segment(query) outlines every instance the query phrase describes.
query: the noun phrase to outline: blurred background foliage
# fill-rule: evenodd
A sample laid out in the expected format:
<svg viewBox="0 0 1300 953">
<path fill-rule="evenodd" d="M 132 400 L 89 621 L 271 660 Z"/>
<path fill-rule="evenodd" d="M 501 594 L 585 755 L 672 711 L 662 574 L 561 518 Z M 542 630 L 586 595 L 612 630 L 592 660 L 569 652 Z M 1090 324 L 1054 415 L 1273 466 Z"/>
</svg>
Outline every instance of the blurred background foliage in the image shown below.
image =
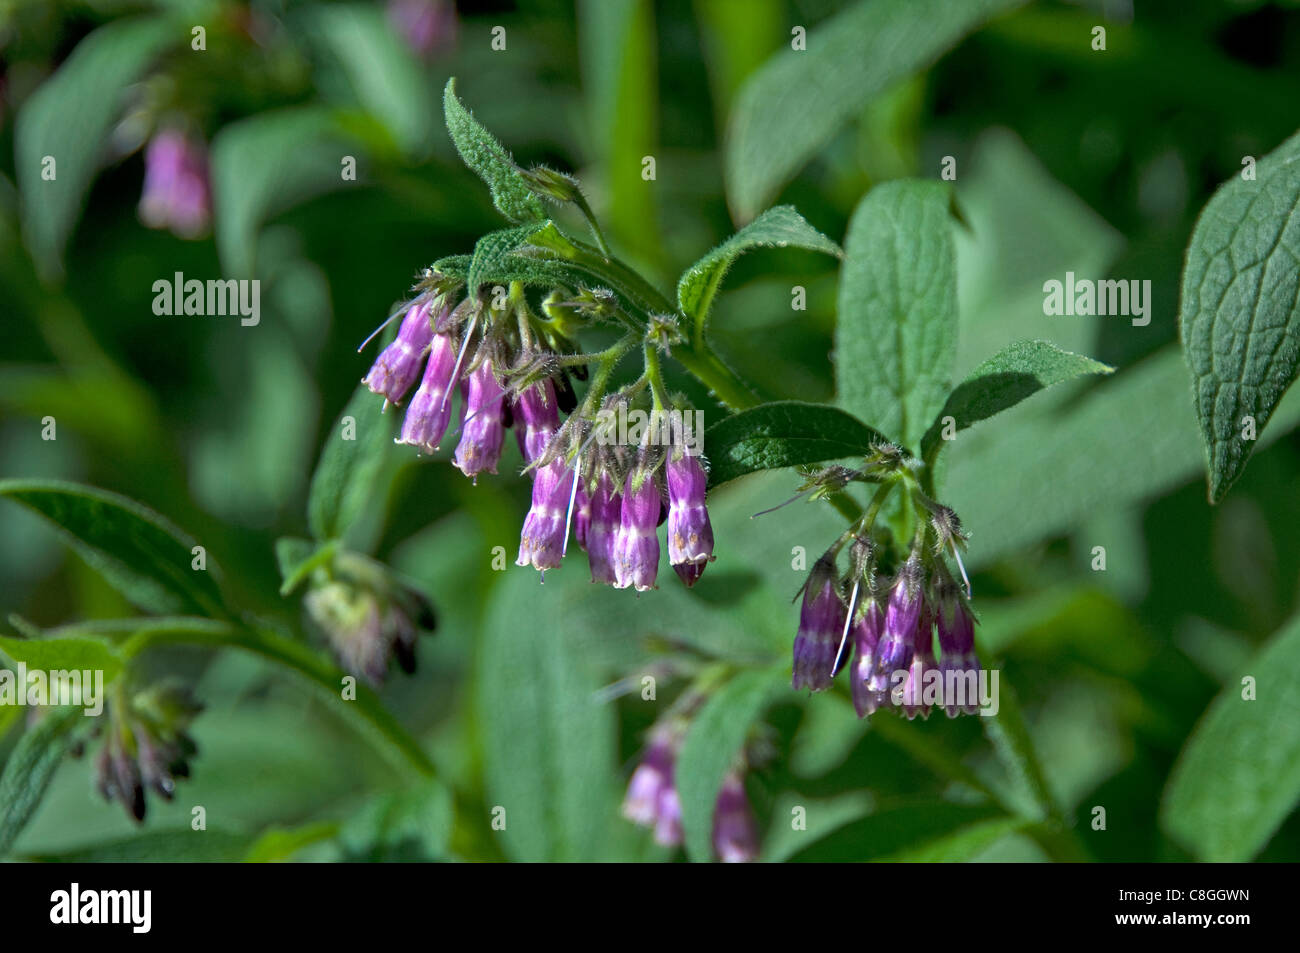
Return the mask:
<svg viewBox="0 0 1300 953">
<path fill-rule="evenodd" d="M 614 246 L 661 284 L 734 230 L 723 173 L 727 124 L 745 85 L 800 25 L 814 31 L 854 4 L 823 0 L 531 0 L 457 3 L 456 29 L 424 56 L 403 43 L 378 5 L 281 2 L 5 2 L 0 2 L 0 475 L 78 480 L 137 498 L 206 543 L 244 607 L 296 626 L 297 602 L 279 598 L 274 539 L 305 533 L 305 488 L 324 436 L 369 364 L 355 349 L 431 260 L 464 251 L 501 220 L 441 129 L 439 95 L 447 76 L 524 167 L 539 162 L 578 174 Z M 903 176 L 937 177 L 942 157 L 955 156 L 961 319 L 958 376 L 1012 339 L 1044 338 L 1119 366 L 1116 376 L 1039 397 L 960 439 L 946 462 L 947 497 L 969 525 L 982 654 L 1016 690 L 1052 796 L 1077 824 L 1085 855 L 1106 861 L 1298 857 L 1300 822 L 1290 819 L 1294 768 L 1255 843 L 1231 843 L 1195 810 L 1161 820 L 1172 770 L 1199 719 L 1297 609 L 1300 447 L 1294 403 L 1271 422 L 1251 467 L 1222 506 L 1206 505 L 1202 454 L 1177 341 L 1178 274 L 1193 221 L 1215 187 L 1294 132 L 1300 92 L 1300 8 L 1283 2 L 1036 3 L 995 18 L 922 73 L 901 80 L 856 112 L 779 194 L 824 233 L 839 240 L 855 203 L 875 183 Z M 657 704 L 597 690 L 643 671 L 665 650 L 782 663 L 797 624 L 792 546 L 817 554 L 842 525 L 828 506 L 793 506 L 754 522 L 747 517 L 793 492 L 791 472 L 748 477 L 713 498 L 719 559 L 693 593 L 672 585 L 638 597 L 588 585 L 581 567 L 547 576 L 491 569 L 493 546 L 513 557 L 529 492 L 512 443 L 500 477 L 472 485 L 446 464 L 394 452 L 362 528 L 377 553 L 430 594 L 442 613 L 438 635 L 420 640 L 418 674 L 391 677 L 383 699 L 430 751 L 441 783 L 415 788 L 311 693 L 258 660 L 176 649 L 153 663 L 195 679 L 206 708 L 193 727 L 201 753 L 177 803 L 154 809 L 142 831 L 92 795 L 88 760 L 67 761 L 13 853 L 27 857 L 668 859 L 618 814 L 618 799 Z M 769 859 L 896 856 L 1041 861 L 1053 852 L 1011 823 L 959 839 L 964 786 L 935 764 L 959 764 L 1016 804 L 1024 785 L 1000 766 L 978 719 L 858 723 L 844 697 L 782 695 L 765 716 L 773 759 L 750 780 Z M 207 52 L 176 43 L 135 67 L 111 50 L 98 76 L 120 73 L 132 107 L 182 110 L 212 147 L 214 232 L 187 242 L 138 221 L 144 131 L 130 107 L 61 174 L 86 176 L 84 210 L 23 207 L 23 112 L 82 40 L 105 25 L 153 15 L 207 28 Z M 738 262 L 712 321 L 716 348 L 768 398 L 832 400 L 836 263 L 809 253 L 758 252 Z M 130 607 L 33 515 L 0 506 L 0 587 L 4 608 L 40 625 L 131 615 Z M 1152 321 L 1043 317 L 1042 282 L 1066 273 L 1152 280 Z M 262 320 L 154 315 L 152 284 L 173 274 L 261 278 Z M 17 743 L 19 713 L 0 708 L 0 758 Z M 207 807 L 207 836 L 189 834 L 191 804 Z M 508 830 L 492 831 L 490 810 L 510 803 Z M 793 285 L 807 288 L 807 312 L 790 312 Z M 790 830 L 792 806 L 807 807 L 808 831 Z M 1091 50 L 1091 28 L 1107 26 L 1107 52 Z M 340 178 L 343 154 L 357 157 L 357 181 Z M 1089 828 L 1095 805 L 1106 807 L 1107 831 Z M 641 180 L 644 155 L 657 158 L 656 181 Z M 43 417 L 57 419 L 57 441 L 41 439 Z M 491 49 L 492 27 L 505 26 L 506 50 Z M 1106 571 L 1092 571 L 1094 546 L 1106 547 Z M 65 94 L 91 101 L 96 83 Z M 705 398 L 684 375 L 672 384 Z M 1294 716 L 1269 728 L 1295 734 Z"/>
</svg>

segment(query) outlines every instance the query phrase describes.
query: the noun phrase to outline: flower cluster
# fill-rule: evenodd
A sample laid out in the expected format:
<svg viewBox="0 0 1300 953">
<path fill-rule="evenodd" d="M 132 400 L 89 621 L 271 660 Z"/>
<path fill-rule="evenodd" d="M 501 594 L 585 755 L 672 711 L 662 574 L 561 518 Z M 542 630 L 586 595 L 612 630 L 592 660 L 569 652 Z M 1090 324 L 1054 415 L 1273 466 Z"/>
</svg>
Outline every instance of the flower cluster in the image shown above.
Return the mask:
<svg viewBox="0 0 1300 953">
<path fill-rule="evenodd" d="M 189 724 L 201 708 L 184 687 L 168 680 L 128 697 L 124 689 L 110 705 L 102 744 L 95 761 L 95 781 L 97 789 L 106 800 L 119 800 L 135 820 L 142 821 L 146 813 L 146 790 L 151 790 L 170 802 L 174 794 L 176 779 L 189 777 L 189 760 L 198 750 L 187 732 Z"/>
<path fill-rule="evenodd" d="M 974 647 L 974 619 L 966 594 L 955 582 L 943 557 L 949 551 L 960 565 L 959 549 L 965 539 L 954 511 L 930 500 L 898 470 L 885 466 L 885 481 L 872 509 L 815 563 L 804 585 L 799 627 L 793 646 L 793 688 L 814 691 L 828 690 L 841 669 L 849 668 L 853 701 L 859 717 L 865 718 L 880 708 L 895 708 L 910 718 L 928 717 L 933 706 L 942 706 L 950 718 L 979 711 L 979 662 Z M 913 545 L 901 558 L 892 558 L 887 531 L 874 540 L 869 528 L 895 478 L 910 489 L 908 501 L 920 515 Z M 837 564 L 839 551 L 851 539 L 847 571 L 841 574 Z M 937 633 L 939 654 L 934 653 Z"/>
<path fill-rule="evenodd" d="M 688 723 L 685 718 L 675 715 L 652 727 L 642 758 L 632 774 L 622 809 L 623 814 L 628 820 L 652 830 L 655 842 L 666 847 L 680 846 L 684 839 L 681 816 L 681 804 L 674 778 L 675 763 L 683 741 Z M 744 765 L 742 760 L 726 772 L 715 804 L 712 831 L 713 850 L 723 862 L 748 862 L 757 858 L 760 848 L 757 823 L 744 786 Z"/>
<path fill-rule="evenodd" d="M 544 571 L 560 567 L 571 534 L 588 556 L 592 581 L 642 591 L 655 588 L 661 549 L 658 528 L 666 519 L 668 560 L 685 585 L 693 586 L 713 557 L 714 538 L 706 504 L 707 473 L 699 453 L 686 438 L 681 411 L 668 411 L 661 391 L 652 385 L 651 424 L 635 443 L 618 442 L 611 420 L 645 395 L 645 380 L 607 395 L 603 392 L 609 371 L 628 347 L 590 356 L 577 354 L 558 317 L 568 312 L 559 291 L 551 292 L 542 309 L 554 319 L 538 319 L 520 292 L 489 304 L 471 296 L 451 305 L 458 284 L 430 270 L 405 311 L 395 339 L 382 351 L 363 382 L 387 403 L 400 404 L 419 377 L 420 382 L 407 407 L 398 441 L 430 454 L 439 448 L 453 421 L 453 392 L 460 391 L 453 464 L 469 477 L 498 470 L 507 430 L 513 427 L 532 487 L 531 505 L 522 527 L 517 563 Z M 587 377 L 586 363 L 598 364 L 598 374 L 579 409 L 572 380 Z M 601 296 L 587 292 L 587 302 L 595 311 L 603 306 Z"/>
</svg>

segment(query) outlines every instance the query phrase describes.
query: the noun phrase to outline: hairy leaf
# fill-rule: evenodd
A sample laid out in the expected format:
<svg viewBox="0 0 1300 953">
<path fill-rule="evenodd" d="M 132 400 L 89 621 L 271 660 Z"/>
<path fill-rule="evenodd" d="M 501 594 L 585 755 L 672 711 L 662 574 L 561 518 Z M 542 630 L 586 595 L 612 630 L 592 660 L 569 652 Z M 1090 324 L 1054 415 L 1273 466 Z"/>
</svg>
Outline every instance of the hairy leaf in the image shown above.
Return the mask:
<svg viewBox="0 0 1300 953">
<path fill-rule="evenodd" d="M 0 856 L 7 854 L 18 836 L 36 811 L 55 771 L 73 743 L 70 733 L 83 716 L 80 708 L 64 707 L 50 711 L 23 735 L 5 763 L 0 779 Z"/>
<path fill-rule="evenodd" d="M 1253 181 L 1236 176 L 1217 191 L 1199 217 L 1187 251 L 1183 275 L 1180 317 L 1184 352 L 1193 377 L 1193 390 L 1207 457 L 1210 501 L 1218 502 L 1241 473 L 1260 433 L 1300 368 L 1300 136 L 1296 135 L 1259 161 Z"/>
<path fill-rule="evenodd" d="M 690 267 L 680 278 L 677 292 L 679 309 L 697 327 L 701 327 L 707 320 L 715 295 L 729 268 L 740 255 L 749 250 L 762 247 L 784 248 L 789 247 L 803 248 L 840 257 L 842 253 L 838 245 L 812 227 L 792 206 L 780 206 L 768 210 Z"/>
<path fill-rule="evenodd" d="M 980 365 L 952 392 L 922 440 L 922 454 L 928 458 L 931 452 L 941 444 L 945 417 L 953 417 L 954 429 L 960 431 L 1013 406 L 1045 388 L 1087 374 L 1110 374 L 1113 368 L 1090 358 L 1062 350 L 1047 341 L 1023 341 L 1014 343 Z"/>
<path fill-rule="evenodd" d="M 59 481 L 33 480 L 0 480 L 0 495 L 16 500 L 50 521 L 84 560 L 133 603 L 143 609 L 160 614 L 227 615 L 218 582 L 219 572 L 209 553 L 205 569 L 193 569 L 195 542 L 155 512 L 125 497 L 91 487 Z"/>
<path fill-rule="evenodd" d="M 886 442 L 881 435 L 846 412 L 830 406 L 792 401 L 765 404 L 725 418 L 712 426 L 705 433 L 704 448 L 710 462 L 710 486 L 716 486 L 754 471 L 820 463 L 842 458 L 867 455 L 874 443 Z"/>
<path fill-rule="evenodd" d="M 448 80 L 444 92 L 444 111 L 447 128 L 463 161 L 488 184 L 495 206 L 510 221 L 520 223 L 539 221 L 546 217 L 540 199 L 529 189 L 511 155 L 466 109 L 456 95 L 454 77 Z"/>
<path fill-rule="evenodd" d="M 385 490 L 376 483 L 392 447 L 392 440 L 397 418 L 395 414 L 381 414 L 381 400 L 361 384 L 326 437 L 326 443 L 311 482 L 308 503 L 308 520 L 312 532 L 319 541 L 342 538 L 372 498 Z"/>
<path fill-rule="evenodd" d="M 949 213 L 950 190 L 944 183 L 899 179 L 876 187 L 858 204 L 849 224 L 839 291 L 836 337 L 836 377 L 839 403 L 849 411 L 913 450 L 947 395 L 955 352 L 957 311 L 955 265 Z"/>
</svg>

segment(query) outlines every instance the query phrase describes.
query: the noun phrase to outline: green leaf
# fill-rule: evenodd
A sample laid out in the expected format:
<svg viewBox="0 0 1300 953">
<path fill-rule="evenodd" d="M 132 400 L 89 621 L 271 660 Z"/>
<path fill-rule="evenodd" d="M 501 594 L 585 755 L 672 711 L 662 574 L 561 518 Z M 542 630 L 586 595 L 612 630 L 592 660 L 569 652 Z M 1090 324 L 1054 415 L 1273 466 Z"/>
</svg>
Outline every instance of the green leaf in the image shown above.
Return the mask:
<svg viewBox="0 0 1300 953">
<path fill-rule="evenodd" d="M 1265 845 L 1294 808 L 1300 796 L 1300 699 L 1300 618 L 1293 618 L 1253 656 L 1237 677 L 1228 683 L 1191 733 L 1168 782 L 1162 803 L 1161 822 L 1165 832 L 1205 862 L 1250 861 Z M 1243 680 L 1248 676 L 1254 679 L 1254 697 L 1246 699 Z"/>
<path fill-rule="evenodd" d="M 448 79 L 444 92 L 444 111 L 447 128 L 463 161 L 488 184 L 495 207 L 510 221 L 520 223 L 539 221 L 546 217 L 541 201 L 528 187 L 511 155 L 472 115 L 462 104 L 455 92 L 455 77 Z"/>
<path fill-rule="evenodd" d="M 712 829 L 715 804 L 725 775 L 741 752 L 751 728 L 771 701 L 788 690 L 788 667 L 784 663 L 779 667 L 747 671 L 737 675 L 711 696 L 693 720 L 675 764 L 675 779 L 681 803 L 686 852 L 692 861 L 706 862 L 712 858 Z"/>
<path fill-rule="evenodd" d="M 94 31 L 81 41 L 56 73 L 33 93 L 20 110 L 15 127 L 16 174 L 23 201 L 27 243 L 43 273 L 50 277 L 62 273 L 62 254 L 102 160 L 103 143 L 119 113 L 127 91 L 168 43 L 183 35 L 158 19 L 130 19 L 113 22 Z M 46 180 L 46 156 L 54 159 L 54 177 Z"/>
<path fill-rule="evenodd" d="M 29 639 L 0 637 L 0 654 L 17 663 L 24 663 L 29 670 L 53 671 L 102 671 L 105 682 L 111 681 L 121 669 L 121 660 L 110 644 L 101 639 L 74 637 L 46 639 Z"/>
<path fill-rule="evenodd" d="M 1183 274 L 1180 318 L 1183 349 L 1193 378 L 1193 390 L 1207 457 L 1210 502 L 1218 502 L 1242 472 L 1260 434 L 1300 369 L 1300 211 L 1300 137 L 1298 133 L 1259 161 L 1253 181 L 1236 176 L 1217 191 L 1199 217 L 1187 251 Z"/>
<path fill-rule="evenodd" d="M 860 202 L 849 223 L 839 290 L 835 361 L 839 404 L 913 450 L 947 395 L 956 346 L 956 287 L 949 188 L 941 182 L 898 180 L 876 187 Z"/>
<path fill-rule="evenodd" d="M 793 401 L 772 402 L 725 418 L 705 431 L 704 445 L 710 464 L 710 486 L 716 486 L 754 471 L 819 463 L 849 457 L 861 457 L 869 452 L 873 444 L 885 442 L 883 436 L 848 413 L 831 406 Z"/>
<path fill-rule="evenodd" d="M 0 779 L 0 856 L 7 854 L 16 839 L 36 811 L 55 771 L 72 746 L 71 730 L 83 716 L 81 709 L 69 706 L 49 711 L 23 735 L 5 763 Z"/>
<path fill-rule="evenodd" d="M 275 826 L 263 832 L 244 852 L 240 859 L 247 863 L 264 863 L 288 860 L 305 848 L 335 838 L 341 829 L 337 821 L 321 821 L 288 828 Z"/>
<path fill-rule="evenodd" d="M 426 151 L 432 140 L 436 105 L 422 69 L 409 46 L 397 34 L 380 7 L 353 5 L 330 6 L 321 5 L 310 9 L 311 20 L 326 48 L 340 63 L 360 102 L 384 124 L 403 151 L 409 155 L 418 155 Z"/>
<path fill-rule="evenodd" d="M 575 631 L 568 621 L 573 605 L 555 585 L 539 585 L 534 573 L 512 572 L 498 583 L 483 622 L 477 649 L 476 710 L 482 736 L 486 805 L 504 810 L 505 829 L 496 834 L 506 855 L 520 862 L 608 860 L 612 833 L 617 825 L 617 794 L 612 783 L 617 771 L 614 708 L 596 698 L 599 683 L 588 669 L 588 658 L 574 643 Z M 570 565 L 559 574 L 580 573 L 582 569 Z"/>
<path fill-rule="evenodd" d="M 1089 520 L 1099 511 L 1111 511 L 1152 499 L 1190 480 L 1203 468 L 1204 455 L 1191 407 L 1188 371 L 1176 347 L 1171 346 L 1102 382 L 1079 400 L 1008 427 L 991 428 L 960 439 L 944 454 L 948 465 L 941 498 L 957 510 L 970 534 L 969 563 L 981 567 L 1041 540 L 1061 534 Z M 1278 407 L 1271 427 L 1260 436 L 1266 445 L 1300 424 L 1300 390 L 1292 390 Z"/>
<path fill-rule="evenodd" d="M 26 860 L 49 863 L 169 863 L 188 862 L 227 863 L 239 861 L 249 849 L 252 842 L 250 835 L 212 829 L 197 831 L 184 827 L 172 830 L 146 831 L 134 836 L 116 839 L 64 852 L 25 856 Z"/>
<path fill-rule="evenodd" d="M 980 365 L 952 392 L 922 440 L 922 454 L 928 459 L 931 452 L 942 445 L 943 418 L 951 416 L 958 432 L 1017 404 L 1043 389 L 1085 374 L 1111 374 L 1114 368 L 1084 356 L 1065 351 L 1046 341 L 1020 341 L 1012 344 Z"/>
<path fill-rule="evenodd" d="M 1038 819 L 1059 818 L 1060 811 L 1044 773 L 1016 695 L 1011 684 L 1002 684 L 998 694 L 998 709 L 996 715 L 981 718 L 981 724 L 993 748 L 1019 793 Z"/>
<path fill-rule="evenodd" d="M 441 782 L 429 780 L 409 789 L 393 793 L 381 793 L 371 798 L 343 824 L 338 836 L 346 860 L 356 862 L 426 862 L 446 859 L 453 818 L 452 795 Z"/>
<path fill-rule="evenodd" d="M 490 278 L 500 281 L 502 272 L 519 266 L 523 260 L 516 252 L 529 243 L 529 239 L 540 229 L 535 223 L 522 226 L 498 230 L 482 236 L 476 243 L 466 280 L 469 295 L 476 294 L 482 285 Z"/>
<path fill-rule="evenodd" d="M 790 862 L 848 863 L 868 861 L 899 862 L 963 861 L 969 859 L 1006 834 L 1024 825 L 1024 819 L 1009 818 L 993 807 L 926 800 L 883 809 L 846 825 L 792 856 Z"/>
<path fill-rule="evenodd" d="M 332 113 L 323 107 L 312 105 L 265 112 L 223 126 L 212 142 L 211 167 L 216 241 L 224 271 L 235 276 L 253 276 L 257 259 L 257 237 L 263 222 L 297 203 L 344 184 L 340 172 L 341 137 Z"/>
<path fill-rule="evenodd" d="M 17 501 L 54 523 L 70 546 L 125 597 L 142 609 L 159 614 L 227 615 L 218 582 L 219 572 L 209 555 L 206 570 L 192 569 L 194 541 L 158 514 L 125 497 L 91 487 L 59 481 L 35 480 L 0 480 L 0 495 Z"/>
<path fill-rule="evenodd" d="M 838 245 L 815 229 L 791 206 L 780 206 L 768 210 L 690 267 L 680 278 L 677 291 L 679 310 L 700 329 L 705 324 L 718 288 L 734 261 L 746 251 L 762 247 L 777 248 L 796 247 L 842 257 L 842 252 Z"/>
<path fill-rule="evenodd" d="M 292 593 L 315 569 L 328 563 L 339 549 L 338 540 L 332 540 L 323 544 L 310 540 L 292 537 L 282 537 L 276 541 L 275 548 L 276 557 L 282 580 L 280 595 L 286 596 Z"/>
<path fill-rule="evenodd" d="M 376 485 L 392 447 L 397 415 L 381 413 L 381 401 L 362 384 L 356 390 L 330 431 L 310 485 L 308 503 L 308 520 L 311 531 L 319 541 L 343 538 L 373 496 L 384 493 L 384 488 Z"/>
<path fill-rule="evenodd" d="M 738 220 L 750 219 L 849 121 L 874 98 L 899 81 L 931 65 L 964 36 L 995 15 L 1023 4 L 1028 0 L 969 0 L 960 4 L 944 0 L 871 0 L 856 4 L 812 30 L 806 37 L 806 50 L 785 49 L 773 56 L 743 87 L 731 117 L 725 161 L 729 203 Z"/>
</svg>

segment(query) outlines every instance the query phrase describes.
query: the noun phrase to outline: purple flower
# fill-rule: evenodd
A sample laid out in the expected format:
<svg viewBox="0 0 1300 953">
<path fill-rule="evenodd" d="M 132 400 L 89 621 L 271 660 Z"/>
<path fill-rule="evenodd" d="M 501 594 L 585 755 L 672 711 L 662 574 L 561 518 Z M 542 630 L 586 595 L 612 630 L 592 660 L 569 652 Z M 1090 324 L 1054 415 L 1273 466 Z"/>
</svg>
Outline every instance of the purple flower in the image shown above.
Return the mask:
<svg viewBox="0 0 1300 953">
<path fill-rule="evenodd" d="M 887 692 L 871 690 L 867 685 L 875 669 L 875 653 L 884 625 L 884 615 L 878 602 L 872 597 L 867 603 L 863 615 L 853 627 L 855 655 L 851 670 L 851 689 L 854 706 L 859 718 L 865 718 L 880 708 L 890 705 Z"/>
<path fill-rule="evenodd" d="M 543 455 L 551 437 L 560 425 L 558 404 L 553 382 L 549 378 L 539 383 L 525 388 L 516 399 L 513 409 L 514 425 L 521 453 L 527 466 Z"/>
<path fill-rule="evenodd" d="M 921 613 L 922 601 L 919 576 L 919 565 L 909 561 L 899 572 L 890 589 L 883 632 L 877 647 L 875 668 L 867 686 L 872 690 L 890 692 L 895 686 L 895 673 L 905 671 L 911 664 L 915 641 L 915 634 Z"/>
<path fill-rule="evenodd" d="M 587 549 L 593 582 L 612 584 L 616 582 L 614 567 L 614 546 L 621 519 L 622 506 L 620 498 L 616 493 L 614 482 L 609 473 L 602 469 L 599 473 L 594 491 L 590 501 L 590 521 L 586 533 Z"/>
<path fill-rule="evenodd" d="M 452 379 L 456 364 L 457 352 L 456 342 L 446 334 L 435 334 L 421 383 L 409 405 L 404 420 L 399 443 L 413 445 L 427 453 L 432 453 L 437 449 L 450 421 L 451 403 L 448 394 L 455 383 Z"/>
<path fill-rule="evenodd" d="M 466 476 L 475 477 L 485 470 L 496 474 L 504 439 L 504 392 L 497 380 L 490 359 L 486 359 L 469 374 L 465 406 L 465 422 L 453 462 Z"/>
<path fill-rule="evenodd" d="M 402 36 L 413 51 L 422 58 L 429 59 L 435 51 L 452 47 L 455 43 L 457 31 L 457 21 L 454 3 L 449 0 L 391 0 L 387 5 L 388 19 L 397 33 Z"/>
<path fill-rule="evenodd" d="M 714 537 L 705 501 L 707 480 L 707 474 L 697 458 L 682 452 L 679 458 L 676 453 L 670 454 L 666 467 L 666 478 L 669 501 L 667 538 L 670 563 L 688 587 L 694 585 L 713 556 Z"/>
<path fill-rule="evenodd" d="M 147 146 L 145 158 L 145 178 L 139 209 L 141 220 L 150 228 L 168 228 L 180 238 L 197 238 L 207 231 L 211 208 L 206 153 L 202 142 L 190 139 L 178 129 L 163 129 L 155 134 Z"/>
<path fill-rule="evenodd" d="M 563 553 L 566 529 L 565 523 L 573 475 L 563 460 L 558 459 L 536 470 L 533 486 L 532 504 L 523 526 L 518 557 L 515 564 L 522 566 L 531 565 L 540 571 L 559 567 Z"/>
<path fill-rule="evenodd" d="M 662 505 L 660 493 L 652 473 L 643 464 L 635 467 L 628 475 L 622 498 L 620 521 L 613 546 L 614 586 L 620 589 L 634 586 L 639 592 L 654 588 L 660 551 L 657 529 Z"/>
<path fill-rule="evenodd" d="M 420 371 L 421 362 L 432 341 L 434 334 L 430 313 L 432 301 L 423 297 L 407 310 L 395 339 L 381 353 L 363 381 L 373 393 L 383 396 L 387 402 L 398 404 L 413 384 Z"/>
<path fill-rule="evenodd" d="M 915 633 L 913 657 L 909 667 L 906 681 L 901 689 L 901 705 L 904 713 L 909 720 L 913 720 L 918 714 L 928 719 L 933 702 L 933 689 L 929 684 L 940 677 L 933 650 L 934 632 L 933 614 L 928 603 L 923 600 L 922 610 Z"/>
<path fill-rule="evenodd" d="M 824 555 L 816 562 L 805 586 L 799 627 L 793 650 L 793 687 L 819 691 L 830 687 L 835 673 L 834 669 L 847 612 L 837 592 L 834 560 Z"/>
<path fill-rule="evenodd" d="M 754 861 L 757 857 L 760 849 L 757 824 L 739 772 L 731 770 L 724 778 L 715 806 L 712 834 L 712 841 L 715 853 L 721 861 L 729 863 Z"/>
<path fill-rule="evenodd" d="M 573 525 L 575 539 L 584 552 L 587 548 L 591 522 L 591 499 L 587 491 L 585 481 L 580 477 L 574 494 L 573 511 Z"/>
<path fill-rule="evenodd" d="M 657 726 L 652 732 L 641 761 L 633 773 L 622 807 L 623 816 L 635 823 L 654 830 L 655 841 L 663 846 L 679 846 L 683 839 L 680 800 L 674 784 L 674 764 L 683 734 L 679 728 Z"/>
<path fill-rule="evenodd" d="M 974 649 L 974 620 L 963 597 L 953 584 L 942 585 L 938 598 L 937 631 L 942 656 L 939 667 L 942 674 L 945 695 L 944 706 L 949 718 L 956 717 L 959 712 L 974 714 L 979 711 L 978 696 L 979 661 Z"/>
</svg>

